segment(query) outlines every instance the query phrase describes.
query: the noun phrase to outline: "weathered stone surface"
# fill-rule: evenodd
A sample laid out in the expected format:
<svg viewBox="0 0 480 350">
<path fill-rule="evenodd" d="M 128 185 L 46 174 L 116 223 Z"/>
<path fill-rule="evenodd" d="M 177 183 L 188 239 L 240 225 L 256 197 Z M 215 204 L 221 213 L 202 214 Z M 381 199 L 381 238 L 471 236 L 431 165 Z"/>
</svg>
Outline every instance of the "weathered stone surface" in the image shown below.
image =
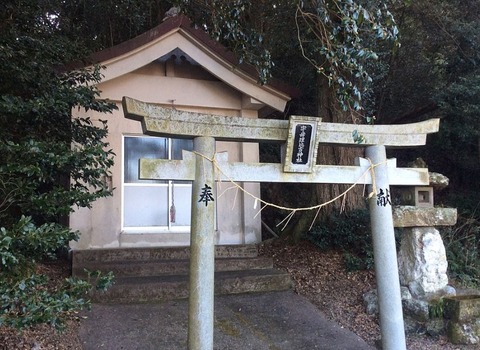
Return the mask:
<svg viewBox="0 0 480 350">
<path fill-rule="evenodd" d="M 401 294 L 404 323 L 406 334 L 424 334 L 426 333 L 435 336 L 445 333 L 445 323 L 443 317 L 437 317 L 431 318 L 429 310 L 431 303 L 425 299 L 413 299 L 408 287 L 401 287 Z M 376 288 L 364 294 L 363 297 L 365 307 L 368 314 L 374 314 L 378 313 L 378 298 Z"/>
<path fill-rule="evenodd" d="M 427 301 L 438 300 L 438 299 L 450 296 L 455 296 L 456 294 L 456 290 L 453 286 L 448 285 L 443 288 L 432 293 L 426 293 L 422 298 Z"/>
<path fill-rule="evenodd" d="M 404 313 L 404 325 L 405 333 L 408 335 L 422 335 L 426 333 L 427 331 L 425 324 L 425 322 L 420 322 Z"/>
<path fill-rule="evenodd" d="M 407 300 L 402 301 L 403 310 L 404 314 L 409 316 L 413 318 L 414 320 L 422 322 L 426 322 L 429 318 L 429 304 L 427 301 L 418 299 L 411 299 Z"/>
<path fill-rule="evenodd" d="M 400 250 L 398 256 L 400 281 L 401 285 L 408 287 L 414 298 L 419 298 L 423 297 L 428 293 L 435 293 L 445 288 L 448 282 L 448 278 L 446 273 L 448 265 L 445 250 L 442 239 L 438 231 L 431 227 L 426 228 L 415 228 L 405 229 L 402 237 Z"/>
<path fill-rule="evenodd" d="M 378 313 L 378 301 L 377 290 L 375 289 L 365 293 L 363 296 L 364 304 L 367 314 L 371 315 L 374 314 Z"/>
<path fill-rule="evenodd" d="M 411 335 L 427 334 L 435 337 L 445 333 L 445 322 L 443 318 L 430 319 L 425 322 L 421 322 L 407 315 L 404 315 L 404 320 L 405 330 L 406 334 Z"/>
<path fill-rule="evenodd" d="M 461 323 L 457 322 L 449 321 L 447 327 L 447 334 L 449 341 L 455 344 L 462 344 L 467 345 L 480 344 L 480 318 L 475 321 L 471 323 Z"/>
<path fill-rule="evenodd" d="M 435 337 L 445 333 L 445 327 L 446 321 L 442 318 L 437 318 L 433 319 L 430 319 L 426 324 L 426 333 L 431 336 Z"/>
<path fill-rule="evenodd" d="M 456 290 L 453 286 L 447 285 L 442 292 L 443 295 L 446 296 L 455 296 L 456 294 Z"/>
<path fill-rule="evenodd" d="M 457 209 L 453 208 L 429 208 L 410 206 L 394 206 L 392 210 L 394 225 L 396 227 L 424 227 L 447 226 L 452 226 L 456 224 L 457 218 Z"/>
<path fill-rule="evenodd" d="M 122 102 L 125 118 L 142 121 L 142 128 L 146 134 L 169 137 L 181 135 L 190 137 L 203 136 L 214 137 L 218 140 L 231 141 L 275 141 L 286 142 L 288 135 L 288 121 L 284 120 L 252 119 L 236 117 L 221 116 L 183 111 L 143 102 L 127 97 L 123 97 Z M 372 125 L 329 123 L 321 123 L 319 127 L 320 135 L 319 142 L 329 144 L 342 144 L 359 147 L 374 145 L 382 145 L 389 147 L 425 145 L 427 134 L 438 132 L 440 119 L 437 118 L 416 123 L 399 125 Z M 365 141 L 360 144 L 353 139 L 352 134 L 354 130 L 365 137 Z"/>
<path fill-rule="evenodd" d="M 366 309 L 367 314 L 374 314 L 378 313 L 378 298 L 377 291 L 378 290 L 374 289 L 370 291 L 363 294 L 364 305 Z M 408 288 L 404 286 L 400 287 L 401 294 L 401 298 L 402 302 L 406 300 L 411 300 L 412 296 Z"/>
<path fill-rule="evenodd" d="M 401 187 L 396 190 L 399 195 L 399 205 L 406 206 L 412 206 L 426 208 L 434 208 L 434 198 L 433 187 L 429 186 L 414 186 L 412 187 Z"/>
<path fill-rule="evenodd" d="M 417 157 L 415 160 L 409 163 L 408 162 L 408 166 L 415 168 L 427 168 L 428 166 L 426 162 L 421 157 Z"/>
<path fill-rule="evenodd" d="M 457 296 L 445 297 L 445 316 L 446 318 L 456 322 L 464 322 L 476 319 L 480 319 L 480 295 L 461 295 Z"/>
<path fill-rule="evenodd" d="M 429 172 L 430 187 L 431 186 L 435 188 L 433 189 L 440 190 L 446 188 L 449 184 L 449 178 L 442 174 L 434 172 Z"/>
<path fill-rule="evenodd" d="M 412 295 L 409 290 L 408 287 L 402 286 L 400 288 L 401 293 L 401 297 L 402 301 L 404 300 L 408 300 L 412 299 Z"/>
</svg>

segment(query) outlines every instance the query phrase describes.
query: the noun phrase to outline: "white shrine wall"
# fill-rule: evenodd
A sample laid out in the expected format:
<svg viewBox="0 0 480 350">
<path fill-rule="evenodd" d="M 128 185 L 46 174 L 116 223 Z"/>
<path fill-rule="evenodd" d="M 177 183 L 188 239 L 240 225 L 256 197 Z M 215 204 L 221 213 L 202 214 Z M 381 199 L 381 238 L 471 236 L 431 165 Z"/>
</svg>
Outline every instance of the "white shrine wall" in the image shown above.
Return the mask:
<svg viewBox="0 0 480 350">
<path fill-rule="evenodd" d="M 145 101 L 170 107 L 174 106 L 178 109 L 218 115 L 257 118 L 259 108 L 263 106 L 238 91 L 207 74 L 203 74 L 201 70 L 188 68 L 193 72 L 190 76 L 187 70 L 177 66 L 174 72 L 168 66 L 168 62 L 163 64 L 155 62 L 138 70 L 98 85 L 101 92 L 101 98 L 107 98 L 117 104 L 118 109 L 111 114 L 100 114 L 88 111 L 87 115 L 93 120 L 108 120 L 109 135 L 107 141 L 115 154 L 115 163 L 111 170 L 111 184 L 113 189 L 113 196 L 99 199 L 92 204 L 92 208 L 74 208 L 74 212 L 70 215 L 70 227 L 81 232 L 79 241 L 71 243 L 71 249 L 83 249 L 129 247 L 170 246 L 190 245 L 190 233 L 172 231 L 159 233 L 147 232 L 126 232 L 122 227 L 122 219 L 123 139 L 124 135 L 143 135 L 140 121 L 125 119 L 120 99 L 125 95 Z M 256 243 L 261 241 L 261 226 L 260 215 L 255 218 L 254 199 L 233 191 L 229 191 L 217 200 L 217 221 L 216 244 L 233 244 Z M 227 151 L 231 160 L 246 161 L 258 161 L 258 144 L 229 142 L 217 142 L 217 152 Z M 260 184 L 246 184 L 246 189 L 260 197 Z M 222 184 L 219 188 L 221 192 L 228 184 Z M 86 115 L 75 110 L 74 115 Z"/>
</svg>

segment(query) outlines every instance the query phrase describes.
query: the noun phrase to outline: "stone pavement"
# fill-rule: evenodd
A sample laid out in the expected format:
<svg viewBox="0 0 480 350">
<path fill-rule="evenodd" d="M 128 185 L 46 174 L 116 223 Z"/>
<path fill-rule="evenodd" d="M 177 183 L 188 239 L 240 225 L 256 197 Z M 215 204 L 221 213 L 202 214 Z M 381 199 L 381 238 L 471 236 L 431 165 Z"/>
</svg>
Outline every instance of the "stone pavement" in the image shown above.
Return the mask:
<svg viewBox="0 0 480 350">
<path fill-rule="evenodd" d="M 250 294 L 215 296 L 215 316 L 214 349 L 223 350 L 309 350 L 313 349 L 344 350 L 370 350 L 374 349 L 353 333 L 328 320 L 316 307 L 304 298 L 290 291 Z M 94 304 L 91 311 L 85 313 L 86 319 L 82 324 L 80 331 L 80 338 L 85 350 L 103 349 L 148 350 L 183 350 L 187 348 L 188 300 L 178 300 L 152 304 Z"/>
</svg>

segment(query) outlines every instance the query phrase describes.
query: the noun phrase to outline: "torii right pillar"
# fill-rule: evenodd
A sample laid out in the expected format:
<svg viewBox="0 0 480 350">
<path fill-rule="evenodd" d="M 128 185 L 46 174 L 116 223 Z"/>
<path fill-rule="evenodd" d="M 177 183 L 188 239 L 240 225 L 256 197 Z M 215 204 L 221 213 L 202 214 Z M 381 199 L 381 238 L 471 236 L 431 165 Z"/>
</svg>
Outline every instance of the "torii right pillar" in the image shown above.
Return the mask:
<svg viewBox="0 0 480 350">
<path fill-rule="evenodd" d="M 375 165 L 373 183 L 377 192 L 369 200 L 375 269 L 379 307 L 382 349 L 387 350 L 406 350 L 406 345 L 399 277 L 391 202 L 385 145 L 367 146 L 365 155 Z M 374 190 L 373 185 L 369 185 L 369 194 Z"/>
</svg>

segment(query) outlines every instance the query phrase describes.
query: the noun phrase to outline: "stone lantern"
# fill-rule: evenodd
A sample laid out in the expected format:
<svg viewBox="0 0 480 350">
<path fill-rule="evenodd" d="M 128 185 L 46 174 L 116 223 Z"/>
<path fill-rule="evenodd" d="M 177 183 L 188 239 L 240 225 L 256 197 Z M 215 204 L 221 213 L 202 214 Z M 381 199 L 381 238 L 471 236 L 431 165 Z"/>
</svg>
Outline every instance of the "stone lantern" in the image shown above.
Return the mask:
<svg viewBox="0 0 480 350">
<path fill-rule="evenodd" d="M 402 234 L 400 250 L 398 256 L 400 279 L 402 285 L 408 287 L 412 296 L 422 298 L 431 294 L 438 294 L 448 285 L 447 270 L 447 262 L 444 244 L 436 226 L 454 226 L 457 218 L 457 209 L 449 208 L 434 208 L 433 192 L 434 188 L 445 188 L 448 184 L 448 178 L 438 173 L 430 173 L 430 186 L 418 187 L 411 187 L 400 191 L 401 205 L 393 207 L 394 225 L 398 228 L 402 228 Z"/>
<path fill-rule="evenodd" d="M 414 207 L 430 208 L 434 206 L 434 192 L 432 186 L 415 186 L 413 187 L 402 188 L 400 191 L 400 199 L 403 205 L 416 206 Z"/>
</svg>

